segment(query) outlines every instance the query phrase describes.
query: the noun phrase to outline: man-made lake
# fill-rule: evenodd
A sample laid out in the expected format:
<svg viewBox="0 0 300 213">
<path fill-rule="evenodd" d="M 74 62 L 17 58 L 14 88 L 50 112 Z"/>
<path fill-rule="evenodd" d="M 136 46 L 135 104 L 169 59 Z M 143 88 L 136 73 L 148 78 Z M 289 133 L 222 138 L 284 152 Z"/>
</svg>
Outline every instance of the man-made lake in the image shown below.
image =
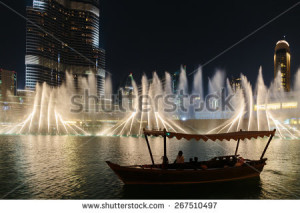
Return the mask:
<svg viewBox="0 0 300 213">
<path fill-rule="evenodd" d="M 259 178 L 240 181 L 207 184 L 187 185 L 155 186 L 125 186 L 110 169 L 105 162 L 107 160 L 124 165 L 149 163 L 151 162 L 146 144 L 143 138 L 93 137 L 59 136 L 7 136 L 1 135 L 0 140 L 0 199 L 300 199 L 300 140 L 287 140 L 273 139 L 265 156 L 268 160 L 264 170 Z M 168 141 L 168 147 L 167 151 L 170 162 L 174 160 L 179 150 L 183 151 L 186 161 L 191 157 L 197 156 L 201 160 L 206 160 L 218 155 L 229 155 L 234 153 L 236 142 L 228 142 L 178 141 L 174 139 Z M 239 154 L 246 158 L 258 159 L 268 139 L 240 142 Z M 150 138 L 151 146 L 155 161 L 160 163 L 163 153 L 163 140 L 159 138 Z"/>
</svg>

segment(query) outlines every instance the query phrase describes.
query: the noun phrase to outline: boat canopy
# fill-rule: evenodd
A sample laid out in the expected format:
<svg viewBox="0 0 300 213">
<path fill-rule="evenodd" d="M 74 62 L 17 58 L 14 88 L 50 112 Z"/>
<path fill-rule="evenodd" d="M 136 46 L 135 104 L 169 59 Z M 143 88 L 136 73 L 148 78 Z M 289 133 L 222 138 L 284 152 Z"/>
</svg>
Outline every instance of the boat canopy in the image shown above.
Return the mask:
<svg viewBox="0 0 300 213">
<path fill-rule="evenodd" d="M 240 140 L 249 139 L 261 137 L 261 138 L 266 137 L 274 136 L 275 134 L 276 128 L 272 131 L 243 131 L 226 133 L 212 134 L 188 134 L 182 133 L 170 132 L 165 130 L 161 131 L 153 130 L 148 130 L 144 129 L 144 135 L 147 136 L 156 136 L 154 137 L 161 136 L 171 138 L 176 137 L 179 141 L 180 139 L 193 140 L 191 139 L 199 140 L 203 140 L 205 141 L 210 140 L 214 141 L 219 140 L 221 141 L 226 140 L 228 141 L 233 140 L 237 141 Z"/>
</svg>

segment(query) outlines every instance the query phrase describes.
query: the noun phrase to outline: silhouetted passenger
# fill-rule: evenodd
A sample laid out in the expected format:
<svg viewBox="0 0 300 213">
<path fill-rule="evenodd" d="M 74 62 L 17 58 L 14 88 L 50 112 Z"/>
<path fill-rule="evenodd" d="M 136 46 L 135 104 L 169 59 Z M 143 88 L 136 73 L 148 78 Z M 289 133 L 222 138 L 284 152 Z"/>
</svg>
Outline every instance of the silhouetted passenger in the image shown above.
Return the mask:
<svg viewBox="0 0 300 213">
<path fill-rule="evenodd" d="M 161 163 L 165 164 L 169 164 L 169 161 L 167 157 L 166 156 L 162 156 L 162 160 L 163 162 Z"/>
<path fill-rule="evenodd" d="M 207 165 L 203 164 L 201 164 L 201 169 L 206 170 L 208 168 Z"/>
<path fill-rule="evenodd" d="M 244 164 L 244 158 L 241 157 L 240 156 L 235 164 L 235 166 L 238 166 L 236 167 L 241 166 Z"/>
<path fill-rule="evenodd" d="M 181 151 L 179 151 L 175 161 L 175 163 L 179 164 L 184 163 L 184 159 L 183 152 Z"/>
</svg>

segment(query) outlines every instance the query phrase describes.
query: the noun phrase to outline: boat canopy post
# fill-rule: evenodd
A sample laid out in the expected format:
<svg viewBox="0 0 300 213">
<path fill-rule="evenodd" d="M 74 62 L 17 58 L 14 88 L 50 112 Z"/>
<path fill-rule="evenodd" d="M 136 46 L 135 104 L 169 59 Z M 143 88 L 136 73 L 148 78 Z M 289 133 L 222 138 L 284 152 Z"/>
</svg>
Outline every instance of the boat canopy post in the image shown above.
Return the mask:
<svg viewBox="0 0 300 213">
<path fill-rule="evenodd" d="M 237 155 L 240 141 L 240 137 L 237 142 L 236 150 L 235 151 L 235 155 Z M 239 131 L 242 132 L 242 129 Z"/>
<path fill-rule="evenodd" d="M 150 145 L 148 139 L 147 134 L 144 134 L 148 148 L 152 163 L 153 166 L 154 164 L 154 162 L 152 153 Z"/>
<path fill-rule="evenodd" d="M 276 129 L 274 129 L 274 131 L 272 132 L 274 132 L 270 137 L 267 144 L 266 145 L 264 150 L 260 158 L 262 160 L 269 145 L 275 133 Z"/>
<path fill-rule="evenodd" d="M 240 141 L 240 139 L 238 139 L 237 146 L 236 145 L 235 155 L 237 155 Z"/>
<path fill-rule="evenodd" d="M 164 131 L 163 129 L 164 133 L 164 136 L 163 134 L 164 140 L 164 153 L 163 160 L 163 164 L 167 164 L 167 156 L 166 152 L 167 154 L 166 148 L 167 144 L 166 143 L 166 130 L 164 127 Z"/>
</svg>

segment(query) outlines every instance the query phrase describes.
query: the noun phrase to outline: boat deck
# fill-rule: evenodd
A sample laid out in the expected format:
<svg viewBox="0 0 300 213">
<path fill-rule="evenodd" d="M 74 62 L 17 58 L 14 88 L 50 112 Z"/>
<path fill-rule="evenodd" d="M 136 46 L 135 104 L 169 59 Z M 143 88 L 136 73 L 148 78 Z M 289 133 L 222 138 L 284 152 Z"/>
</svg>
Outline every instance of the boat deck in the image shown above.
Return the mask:
<svg viewBox="0 0 300 213">
<path fill-rule="evenodd" d="M 238 160 L 238 155 L 232 155 L 228 156 L 224 156 L 216 157 L 210 160 L 206 161 L 200 161 L 194 162 L 196 161 L 182 163 L 180 164 L 172 163 L 174 164 L 159 164 L 151 165 L 153 164 L 128 166 L 128 168 L 133 168 L 154 169 L 166 169 L 170 170 L 175 169 L 175 170 L 179 169 L 184 170 L 211 170 L 218 169 L 222 168 L 235 167 L 236 164 Z M 261 160 L 254 160 L 244 159 L 244 164 L 240 166 L 254 166 L 260 164 L 265 164 L 266 158 L 265 158 Z"/>
</svg>

